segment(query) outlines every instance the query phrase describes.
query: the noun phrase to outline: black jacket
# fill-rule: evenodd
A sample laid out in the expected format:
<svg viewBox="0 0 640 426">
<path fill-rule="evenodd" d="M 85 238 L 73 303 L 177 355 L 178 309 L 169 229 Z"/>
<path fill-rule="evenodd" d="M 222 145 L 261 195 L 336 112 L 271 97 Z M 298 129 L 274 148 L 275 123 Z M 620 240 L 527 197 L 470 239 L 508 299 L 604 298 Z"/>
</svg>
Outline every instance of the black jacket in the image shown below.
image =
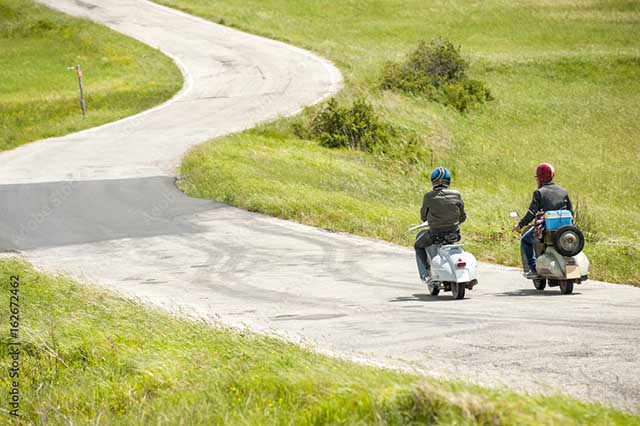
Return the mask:
<svg viewBox="0 0 640 426">
<path fill-rule="evenodd" d="M 434 187 L 432 191 L 425 194 L 422 206 L 420 213 L 422 221 L 428 220 L 432 233 L 436 234 L 441 233 L 455 232 L 459 231 L 459 224 L 463 223 L 466 219 L 466 214 L 464 208 L 464 204 L 461 195 L 458 191 L 450 189 L 446 186 L 443 185 Z"/>
<path fill-rule="evenodd" d="M 519 223 L 519 227 L 527 226 L 535 217 L 535 215 L 539 210 L 543 210 L 544 212 L 552 210 L 570 210 L 573 214 L 573 208 L 567 190 L 552 182 L 543 185 L 534 192 L 530 206 L 526 214 Z"/>
</svg>

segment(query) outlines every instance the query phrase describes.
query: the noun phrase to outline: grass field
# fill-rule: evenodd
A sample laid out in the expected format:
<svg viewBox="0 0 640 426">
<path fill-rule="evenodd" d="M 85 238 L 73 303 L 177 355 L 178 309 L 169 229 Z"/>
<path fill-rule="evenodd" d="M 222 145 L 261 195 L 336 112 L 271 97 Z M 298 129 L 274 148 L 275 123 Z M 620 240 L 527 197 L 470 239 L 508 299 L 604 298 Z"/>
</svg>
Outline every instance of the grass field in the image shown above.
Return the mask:
<svg viewBox="0 0 640 426">
<path fill-rule="evenodd" d="M 581 403 L 561 397 L 533 397 L 362 366 L 325 357 L 278 340 L 180 319 L 59 276 L 45 275 L 18 260 L 0 260 L 0 288 L 5 299 L 0 330 L 2 368 L 0 387 L 8 393 L 13 381 L 19 382 L 21 419 L 14 424 L 6 396 L 0 410 L 0 424 L 41 425 L 208 425 L 217 424 L 339 425 L 404 424 L 471 425 L 628 425 L 640 423 L 639 418 L 600 406 Z M 71 19 L 25 0 L 4 0 L 0 6 L 0 49 L 3 61 L 0 76 L 0 151 L 45 137 L 64 134 L 129 115 L 165 100 L 178 90 L 182 80 L 175 66 L 158 52 L 89 22 Z M 194 193 L 310 223 L 407 243 L 401 232 L 413 219 L 424 185 L 423 173 L 371 155 L 346 151 L 330 151 L 292 136 L 291 118 L 199 148 L 185 162 L 185 171 L 197 172 L 183 183 Z M 496 211 L 511 207 L 501 192 L 522 190 L 527 184 L 501 184 L 489 191 L 485 181 L 470 177 L 481 165 L 457 155 L 482 127 L 500 133 L 490 113 L 509 108 L 508 95 L 464 117 L 423 100 L 374 91 L 376 70 L 386 54 L 372 50 L 369 63 L 354 60 L 366 56 L 366 43 L 345 48 L 312 37 L 332 28 L 322 29 L 322 20 L 340 25 L 368 12 L 366 2 L 348 2 L 312 9 L 289 7 L 292 18 L 281 19 L 258 8 L 273 6 L 267 1 L 234 5 L 240 15 L 214 13 L 208 17 L 250 27 L 255 19 L 262 21 L 257 30 L 293 33 L 286 25 L 297 25 L 300 39 L 290 41 L 316 49 L 339 62 L 348 78 L 343 100 L 366 93 L 388 120 L 429 134 L 437 161 L 449 161 L 470 205 L 480 205 L 490 193 L 493 206 L 475 209 L 476 215 L 494 219 L 489 226 L 474 218 L 466 230 L 473 249 L 509 263 L 513 241 L 502 236 L 509 223 Z M 78 111 L 75 75 L 65 68 L 79 62 L 84 66 L 90 116 L 84 120 Z M 482 62 L 475 70 L 492 85 L 504 62 L 476 50 L 474 54 Z M 21 346 L 19 377 L 10 378 L 12 339 L 9 328 L 15 326 Z M 19 296 L 19 325 L 9 311 L 11 296 Z M 410 48 L 410 42 L 380 44 L 385 49 Z M 637 241 L 633 229 L 616 237 Z M 309 34 L 302 34 L 306 18 L 312 21 Z M 371 30 L 370 38 L 390 33 Z M 619 269 L 618 260 L 605 274 Z M 619 93 L 632 97 L 631 87 Z M 622 48 L 615 55 L 631 56 Z M 215 185 L 206 186 L 205 179 L 214 179 Z M 632 78 L 636 69 L 628 66 Z"/>
<path fill-rule="evenodd" d="M 12 288 L 19 296 L 19 337 L 21 348 L 19 385 L 21 425 L 186 425 L 356 425 L 430 424 L 439 425 L 630 425 L 640 423 L 640 418 L 595 405 L 585 404 L 560 397 L 548 398 L 524 396 L 501 390 L 491 390 L 362 366 L 324 357 L 279 340 L 210 326 L 206 323 L 181 320 L 97 289 L 79 284 L 62 277 L 40 274 L 20 260 L 0 260 L 0 288 L 6 301 L 2 310 L 1 347 L 4 372 L 10 368 L 9 300 Z M 10 424 L 6 400 L 1 406 L 0 424 Z M 0 385 L 5 393 L 11 386 L 9 374 L 1 374 Z"/>
<path fill-rule="evenodd" d="M 90 21 L 72 18 L 27 0 L 3 0 L 0 6 L 0 50 L 2 57 L 0 72 L 0 150 L 7 150 L 34 140 L 68 133 L 118 119 L 149 108 L 170 98 L 182 85 L 182 76 L 173 62 L 160 52 Z M 83 67 L 88 116 L 82 117 L 79 105 L 78 84 L 75 72 L 66 69 L 79 63 Z"/>
<path fill-rule="evenodd" d="M 282 120 L 242 134 L 219 139 L 193 151 L 183 164 L 182 173 L 191 176 L 182 186 L 191 195 L 222 200 L 243 207 L 319 226 L 409 244 L 403 229 L 416 222 L 423 192 L 428 189 L 427 172 L 437 164 L 451 168 L 455 186 L 466 198 L 469 220 L 463 229 L 467 247 L 483 260 L 513 265 L 519 264 L 519 250 L 506 213 L 513 209 L 525 212 L 535 186 L 533 171 L 537 163 L 547 161 L 556 165 L 557 179 L 582 207 L 590 235 L 586 251 L 592 262 L 592 278 L 640 285 L 640 280 L 640 219 L 640 171 L 634 165 L 640 158 L 640 3 L 633 1 L 539 1 L 510 2 L 501 0 L 444 2 L 413 0 L 399 2 L 390 0 L 333 2 L 269 0 L 250 0 L 240 3 L 227 0 L 157 0 L 163 3 L 225 24 L 308 48 L 334 61 L 345 75 L 346 88 L 337 98 L 344 103 L 362 95 L 372 102 L 386 121 L 419 133 L 431 147 L 432 155 L 417 168 L 357 153 L 320 149 L 313 143 L 296 140 L 289 124 L 297 120 Z M 402 59 L 422 39 L 429 40 L 439 35 L 453 40 L 471 62 L 470 77 L 485 81 L 496 99 L 465 114 L 420 98 L 380 90 L 380 73 L 385 61 Z"/>
</svg>

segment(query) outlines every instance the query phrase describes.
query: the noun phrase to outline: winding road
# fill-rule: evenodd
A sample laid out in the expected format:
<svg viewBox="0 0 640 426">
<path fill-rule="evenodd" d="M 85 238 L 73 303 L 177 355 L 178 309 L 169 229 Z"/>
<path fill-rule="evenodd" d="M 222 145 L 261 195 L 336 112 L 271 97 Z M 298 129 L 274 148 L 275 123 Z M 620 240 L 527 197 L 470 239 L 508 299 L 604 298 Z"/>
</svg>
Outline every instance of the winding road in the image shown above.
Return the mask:
<svg viewBox="0 0 640 426">
<path fill-rule="evenodd" d="M 144 0 L 43 0 L 39 1 L 74 16 L 92 19 L 170 54 L 185 74 L 185 86 L 171 101 L 133 117 L 63 137 L 40 141 L 0 154 L 0 251 L 17 251 L 44 270 L 59 271 L 161 307 L 310 344 L 322 351 L 382 365 L 412 368 L 424 373 L 533 392 L 560 393 L 640 412 L 640 288 L 590 281 L 577 287 L 574 295 L 562 296 L 557 289 L 538 292 L 512 268 L 481 263 L 479 270 L 480 284 L 461 302 L 448 296 L 430 297 L 417 283 L 412 249 L 331 232 L 244 211 L 212 201 L 190 199 L 175 188 L 176 168 L 187 149 L 217 136 L 245 129 L 280 115 L 289 115 L 340 90 L 341 74 L 328 62 L 304 50 L 230 29 Z"/>
</svg>

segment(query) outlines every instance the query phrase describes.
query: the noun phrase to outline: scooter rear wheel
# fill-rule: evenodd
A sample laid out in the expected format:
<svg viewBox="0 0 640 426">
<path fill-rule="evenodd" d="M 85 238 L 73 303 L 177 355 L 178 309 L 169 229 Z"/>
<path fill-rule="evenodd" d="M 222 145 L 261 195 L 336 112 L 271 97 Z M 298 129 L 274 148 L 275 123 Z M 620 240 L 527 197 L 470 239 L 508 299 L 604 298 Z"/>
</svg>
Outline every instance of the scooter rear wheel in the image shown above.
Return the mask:
<svg viewBox="0 0 640 426">
<path fill-rule="evenodd" d="M 454 298 L 455 299 L 459 300 L 464 298 L 465 294 L 466 285 L 463 283 L 451 283 L 451 288 L 452 294 Z"/>
<path fill-rule="evenodd" d="M 427 287 L 428 291 L 431 296 L 438 296 L 438 295 L 440 291 L 440 287 L 430 282 L 427 285 Z"/>
<path fill-rule="evenodd" d="M 535 288 L 540 291 L 544 290 L 546 287 L 546 279 L 544 278 L 540 278 L 542 279 L 534 279 L 533 282 Z"/>
<path fill-rule="evenodd" d="M 573 292 L 574 282 L 573 280 L 563 280 L 559 282 L 560 289 L 562 294 L 570 294 Z"/>
</svg>

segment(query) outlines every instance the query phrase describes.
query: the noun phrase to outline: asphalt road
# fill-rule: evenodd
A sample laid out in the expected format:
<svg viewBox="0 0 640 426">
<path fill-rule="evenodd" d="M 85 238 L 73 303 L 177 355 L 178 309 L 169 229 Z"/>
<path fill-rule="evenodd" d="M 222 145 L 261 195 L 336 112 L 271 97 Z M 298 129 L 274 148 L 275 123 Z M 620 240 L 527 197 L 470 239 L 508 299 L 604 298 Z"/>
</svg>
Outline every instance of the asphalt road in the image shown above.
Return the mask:
<svg viewBox="0 0 640 426">
<path fill-rule="evenodd" d="M 485 264 L 479 265 L 479 285 L 460 302 L 446 295 L 431 298 L 417 283 L 413 251 L 398 246 L 325 231 L 236 209 L 216 202 L 190 199 L 176 189 L 173 175 L 182 155 L 192 146 L 219 135 L 247 128 L 261 121 L 296 112 L 340 89 L 341 75 L 331 64 L 303 50 L 229 29 L 141 0 L 44 0 L 45 4 L 74 15 L 87 17 L 163 50 L 179 63 L 186 78 L 185 87 L 173 100 L 148 112 L 114 123 L 63 137 L 37 142 L 0 154 L 0 251 L 19 251 L 42 269 L 60 271 L 180 313 L 283 336 L 326 352 L 390 366 L 410 367 L 425 373 L 534 392 L 560 393 L 640 412 L 640 288 L 589 281 L 577 287 L 574 295 L 564 296 L 554 289 L 538 293 L 515 269 Z"/>
</svg>

